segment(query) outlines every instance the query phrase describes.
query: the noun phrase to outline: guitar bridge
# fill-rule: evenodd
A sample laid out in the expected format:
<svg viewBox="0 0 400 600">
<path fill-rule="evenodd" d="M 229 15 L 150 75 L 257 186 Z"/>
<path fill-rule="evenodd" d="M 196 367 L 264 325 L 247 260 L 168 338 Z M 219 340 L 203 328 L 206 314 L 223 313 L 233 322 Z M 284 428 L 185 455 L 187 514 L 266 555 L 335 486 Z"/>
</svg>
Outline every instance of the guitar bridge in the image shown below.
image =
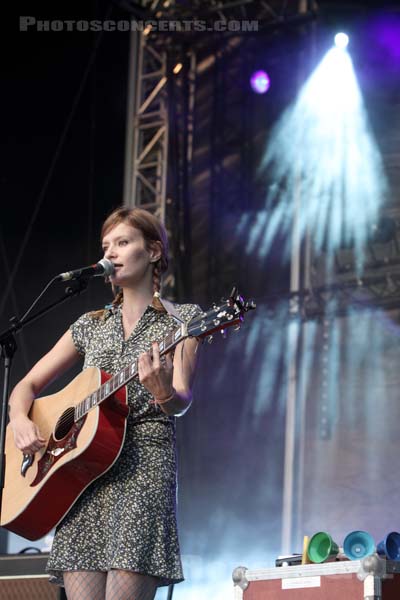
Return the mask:
<svg viewBox="0 0 400 600">
<path fill-rule="evenodd" d="M 34 456 L 30 454 L 23 454 L 23 460 L 22 460 L 20 472 L 23 477 L 25 477 L 26 473 L 31 466 L 34 460 Z"/>
</svg>

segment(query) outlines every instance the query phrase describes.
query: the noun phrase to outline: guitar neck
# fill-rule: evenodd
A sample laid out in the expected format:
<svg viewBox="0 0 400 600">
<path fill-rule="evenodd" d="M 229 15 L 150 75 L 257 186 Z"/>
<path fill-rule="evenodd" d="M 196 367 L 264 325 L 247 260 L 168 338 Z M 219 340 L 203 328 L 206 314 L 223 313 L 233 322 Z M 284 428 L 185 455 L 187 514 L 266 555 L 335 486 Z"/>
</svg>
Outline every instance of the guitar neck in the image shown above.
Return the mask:
<svg viewBox="0 0 400 600">
<path fill-rule="evenodd" d="M 239 329 L 246 311 L 256 308 L 254 302 L 245 302 L 235 287 L 228 300 L 221 300 L 222 304 L 214 304 L 210 310 L 199 314 L 187 323 L 182 323 L 166 336 L 159 344 L 160 355 L 166 354 L 182 340 L 188 337 L 194 337 L 198 339 L 212 338 L 212 334 L 218 331 L 224 333 L 226 328 L 234 326 Z M 138 361 L 136 360 L 109 379 L 94 392 L 88 396 L 75 407 L 74 420 L 77 421 L 132 380 L 138 375 Z"/>
<path fill-rule="evenodd" d="M 138 374 L 138 361 L 136 358 L 131 364 L 127 366 L 99 387 L 99 388 L 76 405 L 75 409 L 74 420 L 77 421 L 87 414 L 91 410 L 97 406 L 135 378 Z M 170 351 L 182 340 L 188 337 L 187 326 L 183 323 L 165 337 L 159 344 L 160 356 L 166 354 Z"/>
</svg>

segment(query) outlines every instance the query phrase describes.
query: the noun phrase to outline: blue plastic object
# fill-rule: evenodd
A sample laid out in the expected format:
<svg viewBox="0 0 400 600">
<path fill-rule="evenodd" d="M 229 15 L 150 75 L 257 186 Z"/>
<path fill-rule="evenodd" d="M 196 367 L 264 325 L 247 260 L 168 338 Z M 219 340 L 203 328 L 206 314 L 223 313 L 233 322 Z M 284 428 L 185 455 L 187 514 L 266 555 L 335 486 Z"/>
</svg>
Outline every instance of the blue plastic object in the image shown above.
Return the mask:
<svg viewBox="0 0 400 600">
<path fill-rule="evenodd" d="M 386 557 L 391 560 L 400 560 L 400 533 L 394 531 L 387 534 L 385 538 L 378 544 L 377 549 L 378 554 Z"/>
<path fill-rule="evenodd" d="M 357 530 L 349 533 L 346 537 L 343 543 L 343 550 L 345 555 L 351 560 L 358 560 L 374 553 L 375 551 L 375 544 L 374 540 L 370 534 L 364 531 Z"/>
</svg>

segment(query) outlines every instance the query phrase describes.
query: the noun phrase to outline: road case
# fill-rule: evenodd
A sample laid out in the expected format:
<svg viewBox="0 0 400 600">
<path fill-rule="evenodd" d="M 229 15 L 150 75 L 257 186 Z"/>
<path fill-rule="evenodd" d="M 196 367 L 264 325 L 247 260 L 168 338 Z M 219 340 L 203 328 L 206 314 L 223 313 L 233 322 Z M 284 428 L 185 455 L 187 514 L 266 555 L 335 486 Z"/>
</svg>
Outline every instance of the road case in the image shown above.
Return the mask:
<svg viewBox="0 0 400 600">
<path fill-rule="evenodd" d="M 320 564 L 313 564 L 252 570 L 245 567 L 238 567 L 233 571 L 234 591 L 233 600 L 400 600 L 400 562 L 386 560 L 375 555 L 356 561 L 339 561 Z"/>
</svg>

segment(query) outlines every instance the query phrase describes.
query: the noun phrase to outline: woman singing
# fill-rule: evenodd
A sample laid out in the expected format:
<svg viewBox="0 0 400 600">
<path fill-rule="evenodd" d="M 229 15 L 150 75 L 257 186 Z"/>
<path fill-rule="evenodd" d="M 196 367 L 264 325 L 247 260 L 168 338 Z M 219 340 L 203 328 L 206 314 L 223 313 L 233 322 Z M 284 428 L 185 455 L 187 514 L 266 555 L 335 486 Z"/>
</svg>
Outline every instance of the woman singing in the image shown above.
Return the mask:
<svg viewBox="0 0 400 600">
<path fill-rule="evenodd" d="M 83 356 L 85 367 L 96 366 L 111 374 L 117 373 L 137 358 L 139 378 L 127 385 L 130 411 L 124 445 L 115 464 L 85 490 L 58 526 L 48 564 L 51 581 L 65 586 L 68 600 L 152 600 L 158 587 L 181 581 L 182 575 L 176 520 L 176 472 L 174 415 L 182 414 L 189 407 L 192 398 L 191 389 L 196 361 L 197 340 L 191 338 L 181 342 L 176 348 L 173 359 L 170 355 L 160 359 L 158 344 L 176 325 L 176 321 L 163 307 L 158 296 L 161 274 L 167 267 L 167 237 L 164 227 L 153 215 L 141 209 L 118 208 L 105 220 L 101 236 L 104 254 L 114 265 L 114 273 L 110 278 L 115 294 L 113 303 L 103 310 L 87 313 L 80 317 L 50 350 L 15 387 L 10 398 L 10 423 L 17 448 L 27 454 L 36 453 L 46 443 L 37 427 L 27 416 L 34 398 L 52 381 Z M 188 321 L 200 311 L 196 305 L 175 305 L 175 310 L 183 321 Z"/>
</svg>

